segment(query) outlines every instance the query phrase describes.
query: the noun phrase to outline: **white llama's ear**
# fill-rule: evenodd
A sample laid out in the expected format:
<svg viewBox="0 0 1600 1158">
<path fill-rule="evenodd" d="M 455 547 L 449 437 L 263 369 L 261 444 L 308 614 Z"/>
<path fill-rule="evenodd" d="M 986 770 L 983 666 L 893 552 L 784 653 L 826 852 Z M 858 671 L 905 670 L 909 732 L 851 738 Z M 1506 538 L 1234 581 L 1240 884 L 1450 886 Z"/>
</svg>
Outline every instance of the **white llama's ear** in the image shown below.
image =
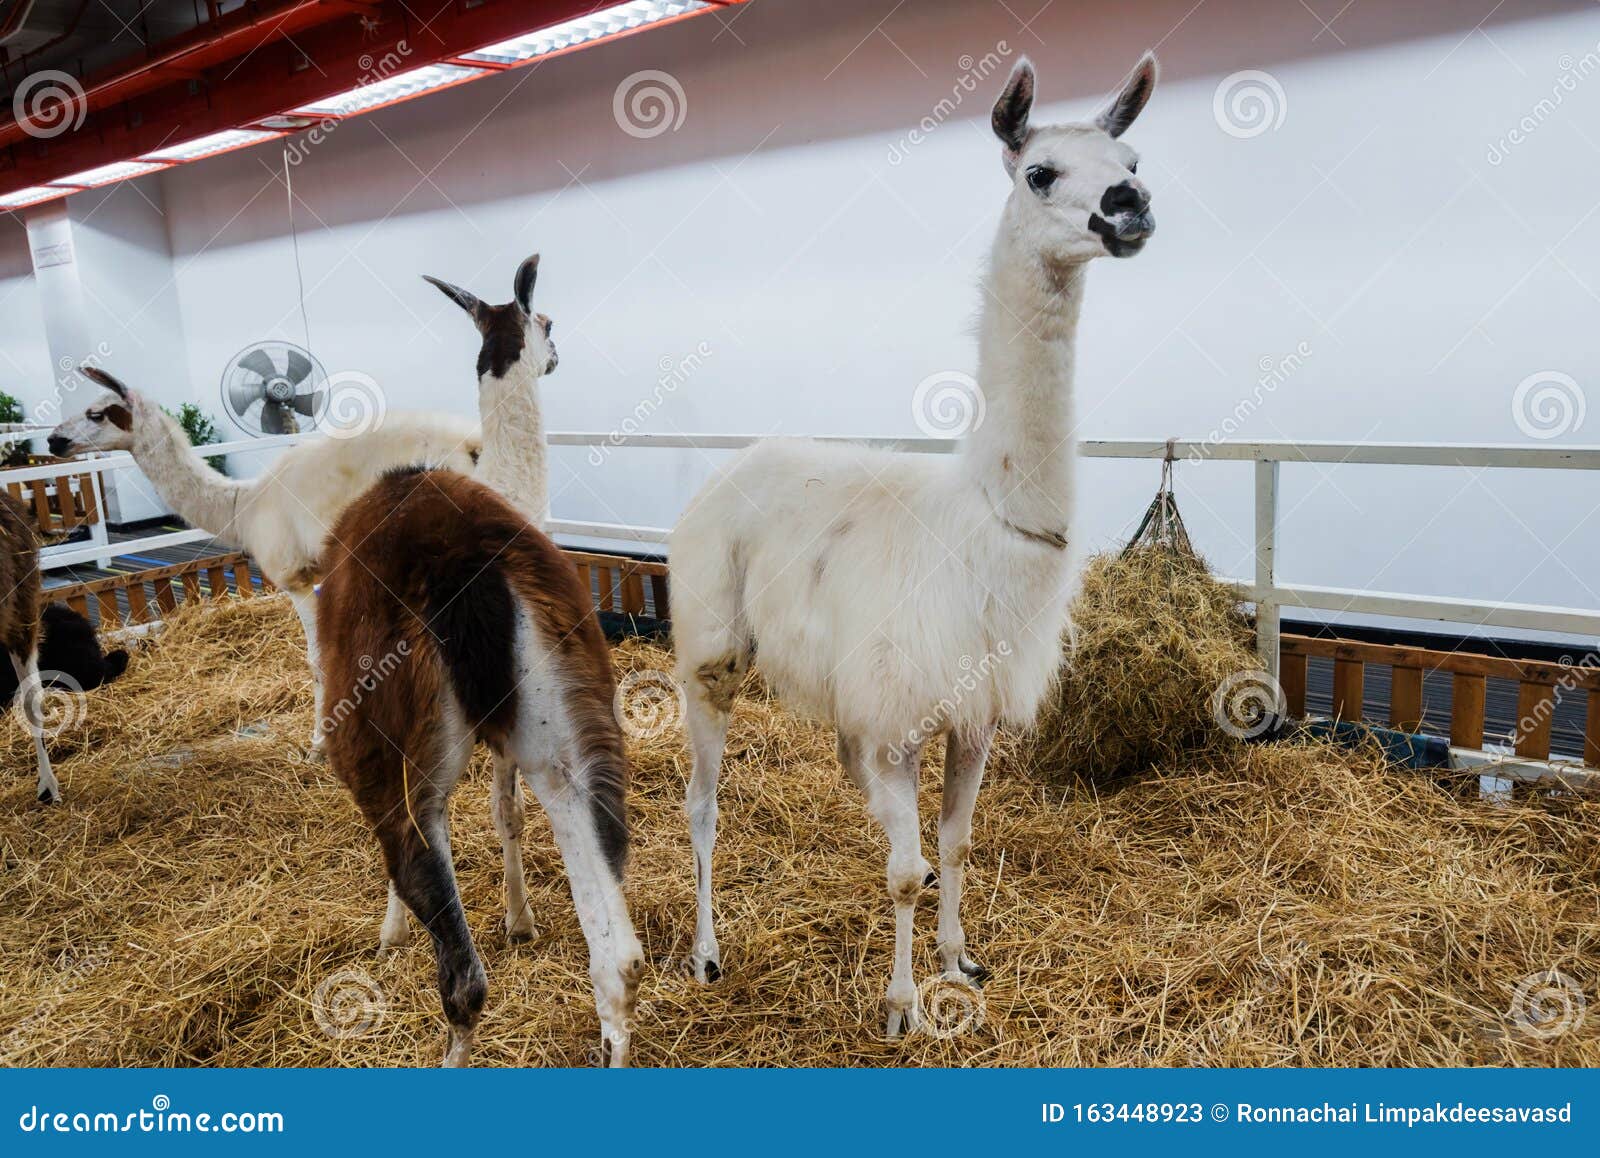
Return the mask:
<svg viewBox="0 0 1600 1158">
<path fill-rule="evenodd" d="M 1013 171 L 1017 160 L 1031 130 L 1028 123 L 1034 97 L 1035 75 L 1031 61 L 1023 56 L 1016 64 L 1004 89 L 992 110 L 991 123 L 995 133 L 1005 146 L 1003 157 L 1008 174 Z"/>
<path fill-rule="evenodd" d="M 83 376 L 113 392 L 125 401 L 128 397 L 128 388 L 121 381 L 99 368 L 91 365 L 86 364 L 79 367 L 79 371 Z"/>
<path fill-rule="evenodd" d="M 476 296 L 465 290 L 424 273 L 423 278 L 438 289 L 477 320 L 482 309 L 482 304 Z"/>
<path fill-rule="evenodd" d="M 1158 75 L 1157 59 L 1152 51 L 1147 51 L 1126 78 L 1119 90 L 1095 119 L 1095 124 L 1114 138 L 1119 137 L 1133 122 L 1145 106 L 1154 90 Z"/>
<path fill-rule="evenodd" d="M 531 313 L 531 297 L 536 280 L 540 258 L 539 254 L 534 254 L 524 261 L 518 269 L 514 281 L 514 289 L 515 299 L 525 313 Z"/>
</svg>

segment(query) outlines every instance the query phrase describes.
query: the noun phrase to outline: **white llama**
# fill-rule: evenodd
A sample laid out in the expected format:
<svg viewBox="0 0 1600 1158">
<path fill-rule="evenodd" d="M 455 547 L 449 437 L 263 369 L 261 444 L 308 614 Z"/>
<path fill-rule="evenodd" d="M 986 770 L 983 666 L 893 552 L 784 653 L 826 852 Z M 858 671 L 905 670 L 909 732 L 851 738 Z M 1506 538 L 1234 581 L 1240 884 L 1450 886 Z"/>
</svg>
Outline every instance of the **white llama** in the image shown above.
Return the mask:
<svg viewBox="0 0 1600 1158">
<path fill-rule="evenodd" d="M 1072 526 L 1075 443 L 1072 392 L 1075 338 L 1089 260 L 1137 253 L 1154 227 L 1133 149 L 1119 140 L 1154 90 L 1157 62 L 1147 53 L 1093 123 L 1030 126 L 1035 71 L 1021 60 L 992 112 L 1011 186 L 984 279 L 978 378 L 988 410 L 955 457 L 923 456 L 799 440 L 765 441 L 747 450 L 697 496 L 671 536 L 677 677 L 686 689 L 693 768 L 687 799 L 697 874 L 697 926 L 691 961 L 697 980 L 714 981 L 722 970 L 712 914 L 712 859 L 717 815 L 716 786 L 731 705 L 753 655 L 780 697 L 837 725 L 839 759 L 890 840 L 887 880 L 896 918 L 894 965 L 887 996 L 889 1037 L 919 1026 L 921 1013 L 912 967 L 913 909 L 922 889 L 939 883 L 938 946 L 945 974 L 979 983 L 988 973 L 968 956 L 959 907 L 975 802 L 995 726 L 1030 723 L 1061 659 L 1061 636 L 1078 568 L 1068 537 Z M 920 851 L 917 787 L 920 753 L 928 737 L 947 734 L 937 877 Z"/>
<path fill-rule="evenodd" d="M 470 292 L 431 276 L 423 276 L 469 314 L 483 337 L 477 361 L 482 448 L 475 476 L 507 498 L 536 527 L 543 527 L 548 515 L 548 474 L 545 437 L 536 388 L 537 380 L 557 367 L 558 355 L 549 335 L 554 324 L 545 314 L 532 312 L 531 297 L 537 278 L 539 254 L 523 261 L 514 278 L 514 301 L 498 306 L 487 305 Z M 495 753 L 492 817 L 502 845 L 506 908 L 504 924 L 509 941 L 526 941 L 534 935 L 533 915 L 527 899 L 520 837 L 525 825 L 525 800 L 517 767 L 509 754 Z M 410 938 L 407 908 L 392 879 L 379 944 L 390 949 L 406 944 Z"/>
<path fill-rule="evenodd" d="M 80 372 L 109 391 L 79 414 L 60 423 L 47 439 L 52 454 L 63 457 L 94 451 L 128 450 L 163 500 L 185 521 L 251 553 L 267 578 L 287 593 L 304 627 L 316 704 L 311 743 L 312 751 L 320 751 L 324 709 L 317 650 L 315 586 L 320 577 L 325 538 L 346 505 L 390 469 L 423 463 L 472 472 L 481 444 L 477 427 L 465 419 L 435 413 L 390 413 L 376 430 L 346 439 L 326 438 L 305 442 L 284 452 L 262 476 L 236 481 L 213 470 L 194 454 L 186 433 L 156 402 L 95 366 L 83 366 Z"/>
</svg>

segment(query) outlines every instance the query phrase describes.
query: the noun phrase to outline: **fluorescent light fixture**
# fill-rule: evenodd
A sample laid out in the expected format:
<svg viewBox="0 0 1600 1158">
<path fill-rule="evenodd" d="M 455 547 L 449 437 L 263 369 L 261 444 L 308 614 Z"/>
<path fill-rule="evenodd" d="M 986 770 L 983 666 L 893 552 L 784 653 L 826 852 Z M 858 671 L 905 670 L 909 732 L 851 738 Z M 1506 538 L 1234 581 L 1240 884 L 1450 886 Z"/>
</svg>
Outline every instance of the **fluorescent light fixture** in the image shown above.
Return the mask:
<svg viewBox="0 0 1600 1158">
<path fill-rule="evenodd" d="M 507 65 L 517 64 L 580 44 L 604 38 L 712 6 L 700 0 L 630 0 L 591 14 L 542 29 L 464 55 L 459 59 Z"/>
<path fill-rule="evenodd" d="M 482 75 L 486 70 L 437 63 L 409 70 L 291 110 L 292 114 L 318 116 L 346 117 L 411 98 L 426 92 L 445 88 Z"/>
<path fill-rule="evenodd" d="M 49 182 L 53 186 L 77 188 L 94 188 L 164 169 L 170 166 L 163 163 L 140 161 L 122 161 L 101 166 Z"/>
<path fill-rule="evenodd" d="M 19 209 L 51 199 L 64 196 L 73 190 L 43 186 L 25 188 L 0 196 L 0 210 L 10 210 Z"/>
<path fill-rule="evenodd" d="M 282 133 L 244 129 L 229 129 L 175 145 L 161 148 L 139 156 L 141 161 L 177 163 L 197 160 L 280 137 Z"/>
</svg>

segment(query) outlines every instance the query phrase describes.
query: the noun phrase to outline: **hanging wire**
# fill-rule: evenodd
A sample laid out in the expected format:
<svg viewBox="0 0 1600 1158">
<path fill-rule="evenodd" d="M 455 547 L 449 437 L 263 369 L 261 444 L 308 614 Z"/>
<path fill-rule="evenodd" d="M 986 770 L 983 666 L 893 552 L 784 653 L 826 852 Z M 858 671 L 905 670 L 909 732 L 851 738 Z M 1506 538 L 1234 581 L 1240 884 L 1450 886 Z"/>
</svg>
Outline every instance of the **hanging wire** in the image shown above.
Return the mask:
<svg viewBox="0 0 1600 1158">
<path fill-rule="evenodd" d="M 294 198 L 288 145 L 284 145 L 283 158 L 288 218 L 291 231 L 292 245 L 297 277 L 298 297 L 307 352 L 313 351 L 309 329 L 309 320 L 306 306 L 303 273 L 295 216 Z"/>
<path fill-rule="evenodd" d="M 1149 505 L 1135 533 L 1123 550 L 1124 556 L 1137 549 L 1153 547 L 1184 555 L 1194 555 L 1193 548 L 1177 506 L 1173 490 L 1173 471 L 1176 437 L 1167 439 L 1158 492 Z"/>
</svg>

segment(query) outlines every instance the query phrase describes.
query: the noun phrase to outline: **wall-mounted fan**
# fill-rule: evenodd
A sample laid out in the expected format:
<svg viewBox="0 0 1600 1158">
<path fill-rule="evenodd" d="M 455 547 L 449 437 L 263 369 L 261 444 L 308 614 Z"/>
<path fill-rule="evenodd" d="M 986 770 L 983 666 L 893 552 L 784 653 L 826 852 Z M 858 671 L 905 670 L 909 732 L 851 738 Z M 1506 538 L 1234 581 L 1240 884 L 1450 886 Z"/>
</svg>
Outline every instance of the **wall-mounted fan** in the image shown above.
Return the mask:
<svg viewBox="0 0 1600 1158">
<path fill-rule="evenodd" d="M 224 407 L 236 425 L 255 436 L 296 433 L 315 427 L 321 420 L 328 404 L 327 377 L 322 367 L 309 352 L 287 341 L 275 340 L 253 344 L 234 357 L 222 373 L 221 396 Z"/>
</svg>

